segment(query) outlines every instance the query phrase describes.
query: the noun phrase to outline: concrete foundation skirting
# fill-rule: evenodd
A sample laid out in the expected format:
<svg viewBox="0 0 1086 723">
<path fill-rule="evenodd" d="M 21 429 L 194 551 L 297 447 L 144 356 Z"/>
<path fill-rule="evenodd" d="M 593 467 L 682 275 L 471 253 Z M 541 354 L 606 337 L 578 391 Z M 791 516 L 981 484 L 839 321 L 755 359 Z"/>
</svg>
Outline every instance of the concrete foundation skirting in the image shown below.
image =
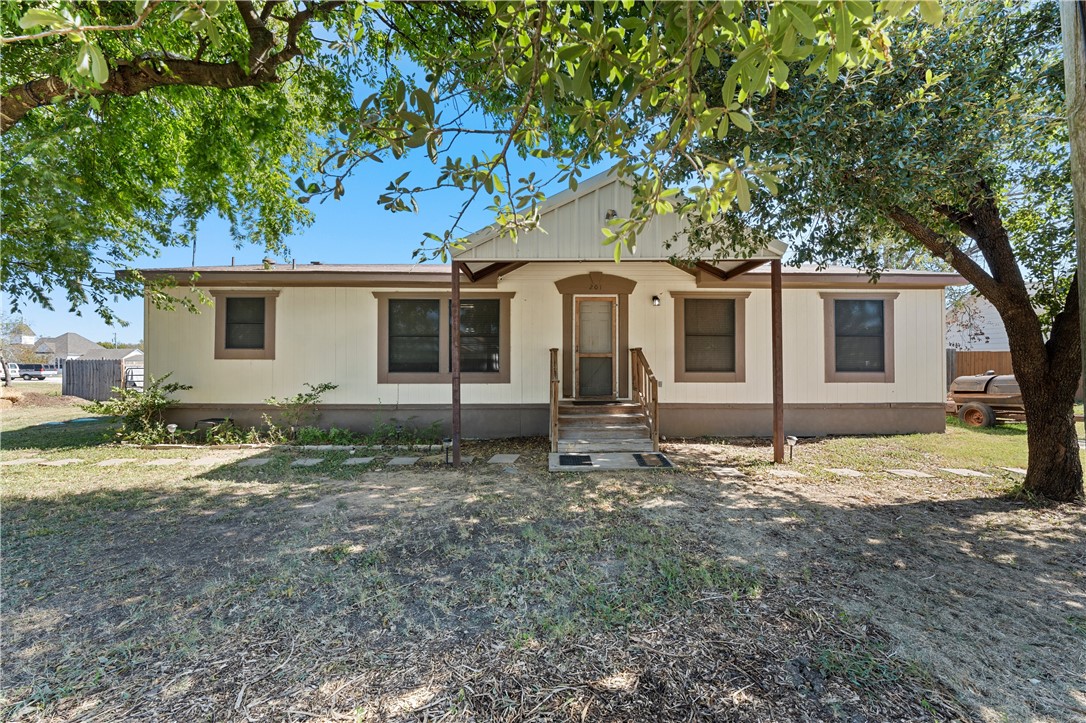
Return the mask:
<svg viewBox="0 0 1086 723">
<path fill-rule="evenodd" d="M 859 403 L 855 404 L 785 404 L 784 427 L 785 435 L 802 436 L 888 434 L 945 432 L 945 412 L 943 403 Z M 661 433 L 668 437 L 718 436 L 723 437 L 767 437 L 772 435 L 772 404 L 707 405 L 697 404 L 660 404 Z"/>
<path fill-rule="evenodd" d="M 386 424 L 402 425 L 406 428 L 422 429 L 438 421 L 445 435 L 451 433 L 451 405 L 345 405 L 327 404 L 320 406 L 320 415 L 315 424 L 323 428 L 337 427 L 363 433 L 372 432 L 375 427 Z M 547 404 L 525 405 L 465 405 L 461 407 L 462 433 L 465 438 L 499 438 L 546 435 L 549 427 L 549 408 Z M 240 427 L 261 426 L 264 413 L 275 418 L 276 408 L 262 404 L 251 405 L 237 404 L 182 404 L 167 411 L 167 421 L 179 424 L 183 429 L 192 429 L 199 420 L 211 418 L 229 418 Z"/>
<path fill-rule="evenodd" d="M 945 432 L 945 411 L 942 403 L 797 404 L 785 404 L 785 434 L 798 436 L 849 435 Z M 660 404 L 661 434 L 666 437 L 769 437 L 772 432 L 772 406 L 768 404 Z M 345 428 L 368 434 L 378 425 L 390 423 L 422 429 L 437 421 L 446 435 L 450 432 L 450 405 L 330 405 L 321 405 L 317 426 Z M 462 434 L 468 438 L 498 438 L 548 435 L 549 407 L 545 404 L 503 405 L 466 404 L 462 406 Z M 274 414 L 275 408 L 267 405 L 219 404 L 182 404 L 167 412 L 168 421 L 190 429 L 201 419 L 225 417 L 244 427 L 259 426 L 265 413 Z"/>
</svg>

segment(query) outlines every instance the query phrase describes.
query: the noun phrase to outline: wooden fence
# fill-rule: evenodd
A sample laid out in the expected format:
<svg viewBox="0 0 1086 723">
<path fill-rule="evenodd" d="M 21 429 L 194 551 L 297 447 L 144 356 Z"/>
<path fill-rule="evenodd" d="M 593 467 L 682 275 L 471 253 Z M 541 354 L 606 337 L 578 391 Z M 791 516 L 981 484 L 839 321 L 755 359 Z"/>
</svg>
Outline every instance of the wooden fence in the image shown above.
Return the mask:
<svg viewBox="0 0 1086 723">
<path fill-rule="evenodd" d="M 62 394 L 79 397 L 90 400 L 104 400 L 112 397 L 112 387 L 122 387 L 125 374 L 125 369 L 121 360 L 114 360 L 103 359 L 91 360 L 71 359 L 64 364 L 62 383 Z"/>
</svg>

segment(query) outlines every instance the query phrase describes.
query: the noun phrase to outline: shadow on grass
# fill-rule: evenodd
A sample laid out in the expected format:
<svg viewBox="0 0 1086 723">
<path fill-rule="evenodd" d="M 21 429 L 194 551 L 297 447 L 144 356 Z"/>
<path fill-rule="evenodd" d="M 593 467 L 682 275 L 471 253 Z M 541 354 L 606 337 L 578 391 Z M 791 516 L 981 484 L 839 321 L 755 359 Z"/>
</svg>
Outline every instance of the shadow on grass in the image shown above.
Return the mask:
<svg viewBox="0 0 1086 723">
<path fill-rule="evenodd" d="M 113 442 L 113 431 L 116 425 L 107 418 L 100 418 L 101 421 L 83 422 L 44 423 L 3 431 L 1 445 L 6 450 L 20 450 L 29 449 L 46 451 L 92 447 Z"/>
<path fill-rule="evenodd" d="M 963 423 L 956 417 L 947 415 L 947 426 L 966 430 L 982 434 L 997 436 L 1024 436 L 1027 432 L 1025 424 L 1016 422 L 1006 423 L 998 423 L 991 427 L 976 427 L 967 425 Z"/>
<path fill-rule="evenodd" d="M 195 479 L 263 483 L 236 488 L 185 483 L 8 501 L 5 508 L 6 682 L 18 701 L 30 684 L 47 686 L 45 705 L 83 704 L 107 717 L 120 717 L 134 699 L 171 719 L 198 702 L 210 718 L 236 718 L 252 701 L 286 700 L 292 707 L 353 715 L 360 709 L 481 719 L 508 717 L 516 700 L 524 712 L 559 715 L 567 690 L 585 694 L 575 709 L 599 720 L 614 705 L 613 719 L 788 719 L 802 704 L 805 719 L 830 719 L 839 713 L 873 720 L 920 719 L 926 692 L 898 667 L 881 671 L 882 658 L 823 637 L 833 624 L 833 611 L 821 610 L 802 624 L 781 610 L 790 599 L 773 590 L 746 608 L 751 579 L 728 572 L 749 567 L 757 552 L 777 559 L 784 579 L 805 579 L 803 598 L 823 596 L 823 587 L 850 586 L 878 620 L 920 620 L 930 637 L 910 643 L 938 651 L 940 636 L 965 639 L 994 668 L 1030 678 L 1032 659 L 1019 648 L 1069 650 L 1083 638 L 1013 601 L 1046 601 L 1047 606 L 1086 604 L 1073 578 L 1047 562 L 1084 559 L 1083 541 L 1072 529 L 1036 531 L 1019 519 L 993 528 L 984 518 L 1023 508 L 1016 498 L 983 498 L 833 507 L 798 492 L 677 478 L 673 506 L 646 507 L 650 475 L 617 483 L 606 476 L 519 481 L 501 477 L 484 493 L 470 475 L 411 469 L 370 477 L 360 486 L 329 485 L 320 472 L 334 463 L 331 455 L 314 467 L 290 467 L 298 456 L 270 450 L 265 466 L 220 465 Z M 1050 718 L 1070 716 L 1075 681 L 1052 666 L 1041 685 L 1013 691 Z M 834 665 L 859 677 L 860 696 L 836 710 L 821 707 L 820 694 L 795 696 L 777 684 L 795 667 L 813 687 L 844 684 Z M 799 648 L 809 636 L 828 653 L 823 667 Z M 642 612 L 655 604 L 669 615 L 645 633 Z M 687 617 L 708 604 L 722 628 Z M 284 718 L 287 709 L 256 708 L 254 717 Z M 744 690 L 755 696 L 750 706 L 733 708 Z M 903 697 L 884 696 L 886 686 L 901 684 Z M 162 686 L 183 670 L 185 685 Z M 747 618 L 762 626 L 747 640 Z M 774 634 L 789 640 L 778 648 L 767 642 Z M 1002 683 L 993 677 L 981 681 L 986 691 Z"/>
</svg>

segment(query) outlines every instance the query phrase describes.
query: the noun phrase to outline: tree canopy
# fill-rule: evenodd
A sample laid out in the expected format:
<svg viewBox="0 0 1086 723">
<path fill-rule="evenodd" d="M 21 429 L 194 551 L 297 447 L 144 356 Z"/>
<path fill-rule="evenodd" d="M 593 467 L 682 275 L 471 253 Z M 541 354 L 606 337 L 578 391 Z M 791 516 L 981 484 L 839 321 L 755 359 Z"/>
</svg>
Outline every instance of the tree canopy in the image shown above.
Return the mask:
<svg viewBox="0 0 1086 723">
<path fill-rule="evenodd" d="M 1062 500 L 1082 494 L 1082 476 L 1071 412 L 1081 368 L 1069 155 L 1057 2 L 1021 5 L 992 2 L 954 5 L 943 26 L 903 22 L 893 31 L 894 63 L 875 75 L 860 66 L 835 85 L 818 76 L 799 78 L 752 104 L 752 121 L 759 131 L 740 138 L 699 139 L 701 153 L 726 157 L 742 151 L 754 163 L 781 167 L 779 194 L 772 196 L 759 187 L 731 213 L 700 224 L 693 234 L 703 248 L 715 248 L 751 228 L 756 236 L 773 236 L 790 241 L 796 261 L 855 264 L 877 274 L 889 255 L 918 251 L 956 270 L 996 307 L 1008 331 L 1016 375 L 1023 391 L 1029 425 L 1031 464 L 1026 486 Z M 695 155 L 671 180 L 697 183 L 706 175 Z M 706 67 L 701 74 L 705 86 L 728 84 L 724 72 Z"/>
<path fill-rule="evenodd" d="M 163 246 L 190 244 L 198 220 L 212 213 L 229 218 L 235 243 L 255 242 L 275 251 L 292 232 L 312 219 L 303 203 L 318 195 L 343 196 L 346 176 L 358 165 L 425 151 L 435 166 L 433 177 L 420 182 L 397 172 L 380 202 L 391 210 L 414 210 L 427 188 L 465 191 L 464 208 L 484 198 L 509 234 L 533 226 L 546 179 L 514 177 L 507 160 L 513 153 L 552 161 L 557 184 L 575 187 L 581 170 L 607 156 L 617 159 L 619 174 L 635 182 L 639 194 L 631 216 L 615 223 L 616 257 L 652 214 L 683 208 L 711 216 L 748 195 L 752 184 L 774 184 L 773 169 L 735 157 L 702 164 L 708 182 L 685 198 L 664 179 L 684 155 L 700 155 L 692 140 L 748 133 L 751 101 L 803 71 L 833 81 L 845 70 L 879 66 L 890 59 L 889 26 L 912 12 L 938 23 L 942 13 L 934 0 L 820 2 L 592 2 L 383 3 L 222 1 L 102 3 L 67 1 L 5 3 L 0 11 L 5 52 L 0 60 L 0 173 L 4 198 L 2 284 L 11 301 L 47 303 L 53 289 L 62 289 L 74 308 L 89 303 L 108 319 L 111 295 L 140 293 L 141 278 L 100 274 Z M 463 212 L 448 228 L 433 230 L 425 255 L 444 256 L 460 237 Z M 493 136 L 494 153 L 459 155 L 464 137 Z M 707 93 L 698 73 L 704 67 L 730 69 L 726 84 Z"/>
</svg>

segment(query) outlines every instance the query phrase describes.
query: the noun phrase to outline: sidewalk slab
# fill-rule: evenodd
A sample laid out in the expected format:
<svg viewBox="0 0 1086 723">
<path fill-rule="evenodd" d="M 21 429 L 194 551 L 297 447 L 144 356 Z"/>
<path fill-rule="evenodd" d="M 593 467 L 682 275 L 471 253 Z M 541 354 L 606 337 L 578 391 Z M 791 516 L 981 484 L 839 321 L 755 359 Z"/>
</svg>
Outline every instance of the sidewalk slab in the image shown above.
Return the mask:
<svg viewBox="0 0 1086 723">
<path fill-rule="evenodd" d="M 827 471 L 839 476 L 854 478 L 864 477 L 863 473 L 853 469 L 847 468 L 827 468 Z"/>
<path fill-rule="evenodd" d="M 248 468 L 259 467 L 267 464 L 272 461 L 272 457 L 255 457 L 240 461 L 238 464 L 239 467 L 244 467 Z"/>
<path fill-rule="evenodd" d="M 350 466 L 365 465 L 370 463 L 376 458 L 371 456 L 372 457 L 350 457 L 343 462 L 343 466 Z"/>
<path fill-rule="evenodd" d="M 312 467 L 318 465 L 325 460 L 322 458 L 301 458 L 293 461 L 291 464 L 292 467 Z"/>
<path fill-rule="evenodd" d="M 418 461 L 419 457 L 394 457 L 387 463 L 391 466 L 409 466 L 413 465 Z"/>
<path fill-rule="evenodd" d="M 934 476 L 925 472 L 909 469 L 887 469 L 885 471 L 900 477 L 909 478 L 934 478 Z"/>
<path fill-rule="evenodd" d="M 948 472 L 957 476 L 966 477 L 978 477 L 985 478 L 990 477 L 992 475 L 975 470 L 964 468 L 939 468 L 943 471 Z"/>
<path fill-rule="evenodd" d="M 512 464 L 516 462 L 520 455 L 518 454 L 494 454 L 488 461 L 489 464 Z"/>
</svg>

